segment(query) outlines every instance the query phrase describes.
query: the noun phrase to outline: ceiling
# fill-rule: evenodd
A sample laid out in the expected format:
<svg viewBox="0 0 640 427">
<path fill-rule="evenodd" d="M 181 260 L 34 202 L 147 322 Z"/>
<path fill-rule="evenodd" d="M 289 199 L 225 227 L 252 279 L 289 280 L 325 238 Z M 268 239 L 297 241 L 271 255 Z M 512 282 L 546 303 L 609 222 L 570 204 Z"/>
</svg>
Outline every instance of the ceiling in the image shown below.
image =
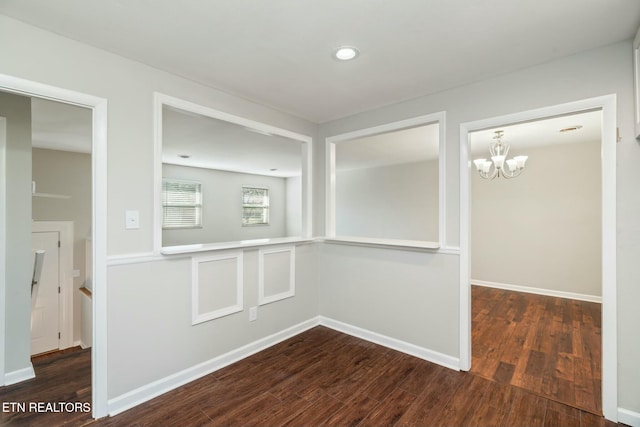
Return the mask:
<svg viewBox="0 0 640 427">
<path fill-rule="evenodd" d="M 32 147 L 74 152 L 91 153 L 92 145 L 92 113 L 91 109 L 33 97 L 31 101 L 32 113 Z"/>
<path fill-rule="evenodd" d="M 433 160 L 438 159 L 439 149 L 439 124 L 435 123 L 355 139 L 342 141 L 336 144 L 336 170 L 347 170 L 376 167 Z"/>
<path fill-rule="evenodd" d="M 282 177 L 301 176 L 302 142 L 280 136 L 268 134 L 233 123 L 180 110 L 164 107 L 162 116 L 163 122 L 162 159 L 164 163 L 187 166 L 255 174 Z"/>
<path fill-rule="evenodd" d="M 305 1 L 293 0 L 55 0 L 0 0 L 0 13 L 33 25 L 184 77 L 258 103 L 319 123 L 328 121 L 404 100 L 441 91 L 630 38 L 640 23 L 640 2 L 636 0 L 342 0 Z M 355 45 L 361 52 L 355 61 L 341 62 L 332 57 L 333 50 L 342 45 Z"/>
<path fill-rule="evenodd" d="M 510 144 L 509 157 L 520 155 L 527 155 L 527 150 L 534 147 L 542 147 L 563 144 L 586 143 L 601 143 L 602 115 L 601 110 L 596 110 L 554 117 L 546 119 L 514 124 L 469 133 L 470 150 L 473 157 L 489 157 L 489 146 L 493 139 L 495 130 L 504 130 L 502 141 Z"/>
<path fill-rule="evenodd" d="M 163 113 L 163 146 L 162 163 L 280 177 L 300 176 L 302 168 L 302 147 L 299 141 L 275 135 L 268 134 L 236 124 L 164 106 Z M 438 159 L 438 123 L 339 142 L 336 152 L 336 166 L 338 170 L 366 168 Z"/>
</svg>

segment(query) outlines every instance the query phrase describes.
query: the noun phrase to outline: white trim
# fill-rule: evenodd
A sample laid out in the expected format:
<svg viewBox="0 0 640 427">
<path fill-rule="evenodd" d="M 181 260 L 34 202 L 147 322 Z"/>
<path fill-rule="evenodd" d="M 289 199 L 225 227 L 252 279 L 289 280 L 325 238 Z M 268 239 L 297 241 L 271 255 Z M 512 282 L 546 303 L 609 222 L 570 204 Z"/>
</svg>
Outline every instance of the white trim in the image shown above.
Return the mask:
<svg viewBox="0 0 640 427">
<path fill-rule="evenodd" d="M 113 416 L 142 403 L 192 381 L 200 378 L 279 343 L 314 327 L 318 325 L 318 318 L 313 318 L 260 339 L 236 349 L 186 369 L 150 383 L 109 400 L 108 405 L 108 414 Z"/>
<path fill-rule="evenodd" d="M 618 408 L 618 422 L 629 426 L 636 427 L 640 427 L 640 413 L 629 410 L 622 408 Z"/>
<path fill-rule="evenodd" d="M 555 297 L 577 300 L 596 303 L 602 303 L 602 297 L 592 295 L 569 292 L 560 291 L 549 289 L 531 287 L 519 285 L 501 283 L 471 279 L 471 284 L 486 287 L 494 288 L 527 293 Z"/>
<path fill-rule="evenodd" d="M 358 327 L 325 317 L 319 315 L 319 324 L 343 333 L 396 350 L 451 369 L 459 370 L 459 359 L 439 352 L 422 347 L 400 340 Z"/>
<path fill-rule="evenodd" d="M 30 361 L 29 366 L 25 368 L 15 371 L 10 372 L 5 374 L 5 385 L 10 385 L 14 384 L 34 378 L 35 378 L 35 372 Z"/>
<path fill-rule="evenodd" d="M 152 252 L 142 252 L 140 253 L 136 253 L 116 255 L 111 255 L 107 257 L 107 265 L 108 267 L 120 265 L 135 264 L 141 263 L 161 261 L 166 259 L 166 257 L 156 255 Z"/>
<path fill-rule="evenodd" d="M 0 387 L 6 384 L 5 366 L 5 351 L 6 347 L 5 342 L 5 316 L 6 272 L 6 175 L 6 119 L 0 116 Z"/>
<path fill-rule="evenodd" d="M 393 239 L 360 237 L 354 236 L 338 236 L 336 237 L 328 237 L 324 238 L 325 242 L 330 243 L 352 245 L 358 246 L 381 247 L 396 248 L 414 250 L 421 250 L 438 251 L 440 247 L 438 242 Z"/>
<path fill-rule="evenodd" d="M 92 350 L 92 399 L 93 417 L 99 418 L 107 414 L 107 401 L 107 288 L 106 284 L 107 224 L 106 214 L 107 206 L 107 100 L 102 98 L 23 79 L 0 73 L 0 90 L 91 108 L 92 113 L 92 237 L 93 243 L 93 289 L 94 343 Z M 0 312 L 6 312 L 2 306 Z M 4 351 L 0 357 L 4 358 Z"/>
<path fill-rule="evenodd" d="M 439 248 L 437 252 L 441 254 L 456 255 L 460 256 L 460 249 L 459 247 L 455 247 L 451 246 L 453 247 L 447 247 Z"/>
<path fill-rule="evenodd" d="M 462 370 L 469 370 L 471 366 L 471 337 L 470 264 L 471 251 L 470 246 L 470 179 L 469 170 L 470 166 L 468 133 L 473 131 L 527 121 L 537 120 L 555 116 L 596 109 L 602 109 L 602 145 L 601 152 L 602 164 L 602 338 L 602 405 L 604 417 L 612 421 L 617 421 L 618 415 L 617 338 L 616 243 L 616 95 L 613 94 L 482 120 L 460 124 L 460 268 L 460 364 Z"/>
<path fill-rule="evenodd" d="M 240 241 L 202 244 L 196 244 L 165 247 L 161 248 L 161 255 L 167 255 L 184 254 L 209 251 L 213 251 L 233 249 L 241 249 L 286 244 L 296 244 L 311 243 L 316 240 L 313 238 L 286 237 L 284 238 L 273 238 L 253 239 Z"/>
<path fill-rule="evenodd" d="M 633 42 L 633 74 L 634 96 L 634 117 L 635 135 L 636 139 L 640 139 L 640 29 L 638 29 Z"/>
<path fill-rule="evenodd" d="M 258 253 L 258 290 L 259 288 L 258 303 L 259 306 L 268 304 L 295 296 L 295 246 L 285 247 L 264 249 L 260 249 Z M 284 252 L 289 252 L 289 285 L 287 291 L 276 294 L 265 296 L 265 255 L 280 253 Z"/>
<path fill-rule="evenodd" d="M 162 247 L 162 208 L 161 204 L 162 176 L 162 111 L 164 105 L 208 117 L 236 124 L 263 132 L 284 137 L 298 141 L 302 144 L 301 155 L 302 177 L 302 202 L 301 213 L 302 223 L 300 240 L 310 239 L 312 235 L 312 190 L 313 186 L 312 175 L 312 165 L 313 139 L 309 136 L 301 134 L 267 124 L 248 119 L 188 101 L 154 91 L 153 102 L 154 136 L 154 230 L 153 238 L 154 254 L 180 253 L 177 245 L 168 249 Z M 237 242 L 222 242 L 218 244 L 211 244 L 207 250 L 215 250 L 244 247 Z M 192 252 L 188 249 L 180 252 Z"/>
<path fill-rule="evenodd" d="M 425 247 L 435 249 L 441 246 L 446 247 L 446 159 L 446 112 L 438 112 L 431 114 L 425 115 L 332 136 L 325 138 L 325 180 L 325 232 L 326 240 L 330 239 L 336 242 L 340 240 L 355 243 L 359 241 L 371 245 L 394 246 Z M 336 144 L 342 142 L 350 140 L 408 128 L 432 123 L 438 123 L 439 133 L 439 157 L 438 186 L 439 190 L 438 229 L 438 242 L 423 242 L 418 245 L 398 245 L 396 239 L 383 239 L 379 238 L 369 239 L 351 236 L 336 236 L 336 157 L 335 152 Z"/>
<path fill-rule="evenodd" d="M 60 267 L 59 276 L 59 284 L 61 288 L 61 293 L 59 313 L 60 337 L 58 343 L 59 349 L 65 349 L 73 346 L 73 325 L 74 303 L 73 268 L 74 236 L 74 221 L 32 221 L 32 233 L 39 232 L 58 232 L 60 241 L 59 254 L 59 263 Z"/>
<path fill-rule="evenodd" d="M 194 325 L 243 311 L 243 251 L 237 251 L 237 252 L 213 256 L 192 258 L 192 325 Z M 204 313 L 199 313 L 199 268 L 200 264 L 204 263 L 220 261 L 234 259 L 236 262 L 236 299 L 235 304 Z"/>
</svg>

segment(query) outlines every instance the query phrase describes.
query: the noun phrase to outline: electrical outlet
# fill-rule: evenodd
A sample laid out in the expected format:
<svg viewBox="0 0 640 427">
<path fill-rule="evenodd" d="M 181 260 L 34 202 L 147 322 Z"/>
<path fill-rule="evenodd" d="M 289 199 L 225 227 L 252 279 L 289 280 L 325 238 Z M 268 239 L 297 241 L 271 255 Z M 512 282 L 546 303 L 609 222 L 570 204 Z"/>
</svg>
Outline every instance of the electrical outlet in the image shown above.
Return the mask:
<svg viewBox="0 0 640 427">
<path fill-rule="evenodd" d="M 251 307 L 249 310 L 249 321 L 256 321 L 257 319 L 257 307 Z"/>
</svg>

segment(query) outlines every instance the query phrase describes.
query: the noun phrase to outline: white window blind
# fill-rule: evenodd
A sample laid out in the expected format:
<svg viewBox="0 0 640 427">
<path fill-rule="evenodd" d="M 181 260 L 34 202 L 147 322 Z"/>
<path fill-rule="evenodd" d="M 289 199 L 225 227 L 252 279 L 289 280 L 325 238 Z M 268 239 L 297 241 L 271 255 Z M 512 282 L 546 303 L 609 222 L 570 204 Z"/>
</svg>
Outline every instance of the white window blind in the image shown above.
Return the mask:
<svg viewBox="0 0 640 427">
<path fill-rule="evenodd" d="M 260 188 L 245 186 L 243 186 L 243 215 L 242 222 L 243 226 L 260 225 L 265 225 L 269 224 L 269 190 L 265 188 Z"/>
<path fill-rule="evenodd" d="M 168 179 L 163 179 L 162 201 L 163 205 L 163 228 L 167 229 L 178 228 L 196 228 L 202 226 L 202 187 L 200 183 L 196 182 Z"/>
</svg>

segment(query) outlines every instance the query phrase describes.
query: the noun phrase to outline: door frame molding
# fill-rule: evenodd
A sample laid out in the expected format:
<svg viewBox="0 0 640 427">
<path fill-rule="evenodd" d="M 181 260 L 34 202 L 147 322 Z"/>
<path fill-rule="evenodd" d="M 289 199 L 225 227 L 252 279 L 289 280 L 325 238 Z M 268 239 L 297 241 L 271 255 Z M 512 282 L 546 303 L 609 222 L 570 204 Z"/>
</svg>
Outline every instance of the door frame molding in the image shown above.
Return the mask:
<svg viewBox="0 0 640 427">
<path fill-rule="evenodd" d="M 32 233 L 43 232 L 58 232 L 60 244 L 59 251 L 59 285 L 61 288 L 59 303 L 59 327 L 60 337 L 58 343 L 60 349 L 72 347 L 74 342 L 73 337 L 74 299 L 73 276 L 74 238 L 74 221 L 32 221 Z"/>
<path fill-rule="evenodd" d="M 612 94 L 593 98 L 465 123 L 460 124 L 460 294 L 460 369 L 469 371 L 471 367 L 471 263 L 470 233 L 471 225 L 471 200 L 469 140 L 468 134 L 473 131 L 546 118 L 588 110 L 602 110 L 601 147 L 602 223 L 602 408 L 604 417 L 617 423 L 618 417 L 617 318 L 616 223 L 616 149 L 617 136 L 616 119 L 616 95 Z"/>
<path fill-rule="evenodd" d="M 108 364 L 107 329 L 107 214 L 107 131 L 108 101 L 104 98 L 3 74 L 0 74 L 0 90 L 25 96 L 41 98 L 92 109 L 92 230 L 93 252 L 93 334 L 94 340 L 92 348 L 92 413 L 94 418 L 100 418 L 107 415 L 108 378 L 107 373 Z M 6 347 L 5 336 L 0 336 L 3 338 L 0 343 L 0 367 L 4 364 Z M 6 286 L 4 275 L 0 275 L 0 293 L 4 294 Z M 6 199 L 6 189 L 0 186 L 0 200 Z M 4 313 L 6 301 L 0 300 L 0 313 Z M 0 327 L 4 329 L 6 321 L 1 315 Z"/>
<path fill-rule="evenodd" d="M 1 313 L 5 313 L 5 306 L 6 256 L 6 167 L 6 119 L 0 116 L 0 273 L 0 302 Z M 6 385 L 5 358 L 5 314 L 0 315 L 0 386 Z"/>
</svg>

